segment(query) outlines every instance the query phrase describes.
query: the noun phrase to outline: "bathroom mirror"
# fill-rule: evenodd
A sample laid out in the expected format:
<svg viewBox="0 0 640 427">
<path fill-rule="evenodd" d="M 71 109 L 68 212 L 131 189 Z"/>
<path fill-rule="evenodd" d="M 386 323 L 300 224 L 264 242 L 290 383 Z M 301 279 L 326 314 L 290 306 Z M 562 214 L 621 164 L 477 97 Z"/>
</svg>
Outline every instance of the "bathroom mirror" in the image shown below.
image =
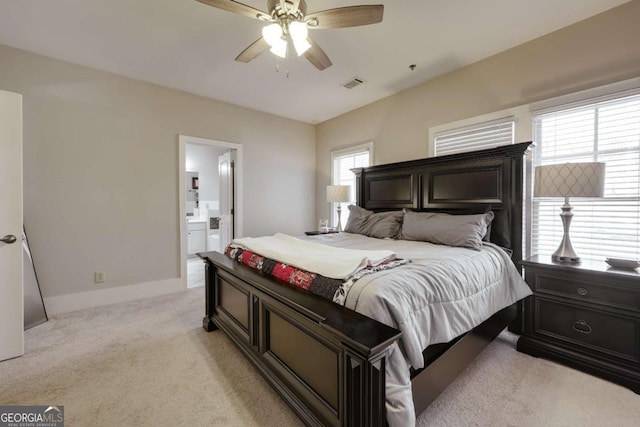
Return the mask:
<svg viewBox="0 0 640 427">
<path fill-rule="evenodd" d="M 190 171 L 186 171 L 186 210 L 187 214 L 194 212 L 194 209 L 199 208 L 199 200 L 198 189 L 199 177 L 198 172 Z"/>
</svg>

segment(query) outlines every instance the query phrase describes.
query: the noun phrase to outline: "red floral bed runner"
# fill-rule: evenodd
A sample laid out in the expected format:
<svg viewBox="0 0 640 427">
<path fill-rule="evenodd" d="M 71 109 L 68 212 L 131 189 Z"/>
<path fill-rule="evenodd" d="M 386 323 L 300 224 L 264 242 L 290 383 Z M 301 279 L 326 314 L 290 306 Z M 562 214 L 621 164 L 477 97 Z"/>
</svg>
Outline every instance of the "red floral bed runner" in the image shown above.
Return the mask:
<svg viewBox="0 0 640 427">
<path fill-rule="evenodd" d="M 344 305 L 349 288 L 357 280 L 365 275 L 406 264 L 410 260 L 396 259 L 384 262 L 375 266 L 371 266 L 359 271 L 347 280 L 333 279 L 267 258 L 248 250 L 229 245 L 225 251 L 225 255 L 238 262 L 258 270 L 264 274 L 281 280 L 294 286 L 342 305 Z"/>
</svg>

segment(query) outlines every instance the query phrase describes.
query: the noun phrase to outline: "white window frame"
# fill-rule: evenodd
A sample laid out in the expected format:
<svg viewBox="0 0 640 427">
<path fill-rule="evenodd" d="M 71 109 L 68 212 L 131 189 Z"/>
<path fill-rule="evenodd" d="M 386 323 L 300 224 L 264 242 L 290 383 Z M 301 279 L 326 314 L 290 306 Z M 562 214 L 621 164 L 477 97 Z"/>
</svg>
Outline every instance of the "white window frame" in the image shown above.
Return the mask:
<svg viewBox="0 0 640 427">
<path fill-rule="evenodd" d="M 593 97 L 588 97 L 570 102 L 536 110 L 532 115 L 532 128 L 536 126 L 536 118 L 543 120 L 559 113 L 573 114 L 594 109 L 595 112 L 608 108 L 607 103 L 611 101 L 614 105 L 626 98 L 634 97 L 636 103 L 640 94 L 640 88 L 616 91 Z M 627 246 L 614 239 L 603 239 L 600 243 L 594 242 L 591 234 L 595 228 L 591 225 L 603 224 L 607 221 L 596 221 L 587 223 L 591 226 L 588 232 L 578 233 L 577 237 L 589 237 L 589 240 L 578 240 L 572 239 L 578 255 L 586 259 L 596 259 L 601 260 L 609 256 L 638 258 L 639 254 L 638 242 L 636 239 L 634 252 L 629 253 L 631 241 L 628 234 L 621 233 L 626 236 Z M 556 163 L 561 163 L 575 161 L 598 161 L 602 159 L 598 156 L 618 155 L 625 152 L 637 158 L 640 152 L 638 147 L 621 149 L 605 148 L 600 148 L 600 133 L 597 129 L 601 123 L 597 113 L 591 118 L 593 129 L 593 145 L 591 149 L 585 149 L 582 156 L 575 152 L 558 156 L 550 155 L 542 158 L 539 151 L 534 159 L 534 165 Z M 571 204 L 578 208 L 575 219 L 581 220 L 584 228 L 585 218 L 579 214 L 582 207 L 585 214 L 601 211 L 612 212 L 616 206 L 634 206 L 636 210 L 636 215 L 640 215 L 640 194 L 619 196 L 608 195 L 605 190 L 605 197 L 601 199 L 572 199 Z M 533 217 L 536 217 L 536 206 L 553 204 L 556 215 L 552 215 L 556 221 L 552 223 L 548 220 L 538 223 L 538 228 L 542 223 L 548 229 L 553 226 L 555 243 L 551 244 L 549 239 L 544 236 L 539 237 L 541 245 L 546 241 L 547 251 L 555 250 L 561 239 L 562 229 L 559 214 L 562 201 L 545 199 L 533 203 Z M 531 244 L 535 243 L 536 233 L 533 220 L 531 224 L 532 236 Z M 618 232 L 609 225 L 602 228 L 613 233 Z M 542 212 L 546 215 L 551 215 L 550 208 L 545 208 Z M 538 248 L 535 252 L 547 254 L 543 249 Z M 576 232 L 572 232 L 572 237 L 576 237 Z M 588 160 L 584 156 L 591 156 Z"/>
<path fill-rule="evenodd" d="M 365 152 L 369 152 L 369 166 L 374 165 L 374 141 L 368 142 L 333 150 L 331 152 L 331 168 L 330 185 L 338 185 L 335 168 L 335 162 L 338 158 L 359 154 Z M 337 203 L 330 203 L 330 223 L 333 226 L 337 225 Z M 347 205 L 356 203 L 355 194 L 355 179 L 351 191 L 353 200 L 351 202 L 342 204 L 343 218 L 345 217 L 344 212 L 347 211 Z M 342 222 L 342 227 L 346 226 L 346 220 Z"/>
</svg>

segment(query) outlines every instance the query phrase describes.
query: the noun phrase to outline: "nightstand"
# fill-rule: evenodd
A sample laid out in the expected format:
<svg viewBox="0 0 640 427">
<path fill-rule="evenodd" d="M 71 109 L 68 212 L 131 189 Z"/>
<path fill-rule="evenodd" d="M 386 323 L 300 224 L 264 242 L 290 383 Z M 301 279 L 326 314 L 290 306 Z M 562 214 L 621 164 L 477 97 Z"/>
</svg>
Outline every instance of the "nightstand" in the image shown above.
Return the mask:
<svg viewBox="0 0 640 427">
<path fill-rule="evenodd" d="M 574 265 L 553 263 L 549 257 L 535 256 L 522 262 L 525 272 L 525 278 L 533 293 L 524 303 L 524 331 L 517 344 L 517 350 L 534 356 L 547 358 L 625 386 L 640 394 L 640 274 L 635 270 L 613 269 L 603 262 L 586 260 Z"/>
</svg>

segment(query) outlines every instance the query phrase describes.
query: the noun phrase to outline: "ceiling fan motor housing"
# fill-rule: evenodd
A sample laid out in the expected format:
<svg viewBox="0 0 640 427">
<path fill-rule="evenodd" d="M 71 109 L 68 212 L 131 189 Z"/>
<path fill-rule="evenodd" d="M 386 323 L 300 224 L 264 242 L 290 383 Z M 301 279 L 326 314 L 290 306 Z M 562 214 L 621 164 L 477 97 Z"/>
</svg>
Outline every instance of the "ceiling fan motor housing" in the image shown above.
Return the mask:
<svg viewBox="0 0 640 427">
<path fill-rule="evenodd" d="M 278 15 L 287 14 L 293 15 L 300 19 L 303 19 L 307 12 L 307 6 L 305 0 L 300 0 L 296 11 L 295 8 L 295 3 L 291 1 L 272 0 L 268 0 L 267 9 L 269 13 L 273 18 L 277 18 Z M 299 17 L 295 15 L 302 15 Z"/>
</svg>

